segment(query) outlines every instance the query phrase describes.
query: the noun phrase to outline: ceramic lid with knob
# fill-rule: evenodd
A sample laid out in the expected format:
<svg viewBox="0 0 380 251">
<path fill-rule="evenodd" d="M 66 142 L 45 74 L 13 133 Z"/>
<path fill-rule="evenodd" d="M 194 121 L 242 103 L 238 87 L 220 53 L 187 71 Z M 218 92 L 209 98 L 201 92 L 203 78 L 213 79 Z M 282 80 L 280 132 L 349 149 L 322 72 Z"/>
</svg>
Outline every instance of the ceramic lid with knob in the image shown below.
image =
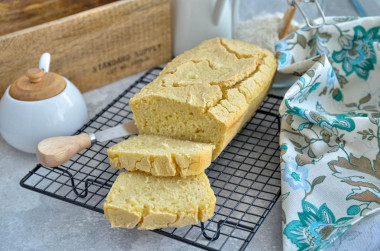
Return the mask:
<svg viewBox="0 0 380 251">
<path fill-rule="evenodd" d="M 13 98 L 17 100 L 24 101 L 35 101 L 47 99 L 56 96 L 64 90 L 66 86 L 66 82 L 63 77 L 57 74 L 50 72 L 44 72 L 44 70 L 36 68 L 32 68 L 27 70 L 25 74 L 15 81 L 11 86 L 9 90 L 9 95 Z"/>
<path fill-rule="evenodd" d="M 38 68 L 34 68 L 27 70 L 25 74 L 18 79 L 8 87 L 0 101 L 0 133 L 4 140 L 14 147 L 22 151 L 35 154 L 38 143 L 43 139 L 56 136 L 66 136 L 74 134 L 77 130 L 83 126 L 87 120 L 87 109 L 85 101 L 82 95 L 75 85 L 66 78 L 57 74 L 49 72 L 50 58 L 50 53 L 44 53 L 40 59 Z"/>
</svg>

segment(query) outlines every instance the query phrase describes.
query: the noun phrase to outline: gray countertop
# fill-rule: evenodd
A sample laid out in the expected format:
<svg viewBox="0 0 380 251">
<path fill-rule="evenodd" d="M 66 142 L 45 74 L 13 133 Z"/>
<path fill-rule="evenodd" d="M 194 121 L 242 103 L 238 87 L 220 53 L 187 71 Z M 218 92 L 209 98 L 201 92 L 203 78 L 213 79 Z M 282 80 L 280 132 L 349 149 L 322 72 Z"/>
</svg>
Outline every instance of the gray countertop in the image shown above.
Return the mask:
<svg viewBox="0 0 380 251">
<path fill-rule="evenodd" d="M 120 229 L 112 229 L 103 214 L 70 204 L 20 187 L 19 182 L 37 163 L 35 155 L 21 152 L 11 147 L 0 136 L 0 246 L 0 250 L 147 250 L 192 250 L 197 249 L 189 245 L 163 236 L 150 231 L 144 231 Z M 246 250 L 281 250 L 282 243 L 281 228 L 281 204 L 279 199 L 274 206 Z M 379 231 L 380 217 L 375 215 L 370 217 L 365 221 L 352 227 L 341 239 L 330 247 L 331 250 L 343 250 L 348 247 L 357 247 L 356 251 L 362 249 L 373 250 L 379 248 L 379 243 L 375 241 L 377 236 L 371 239 L 373 231 L 365 234 L 363 229 L 374 229 Z M 141 73 L 88 92 L 84 94 L 90 118 L 96 114 L 125 89 L 142 75 Z M 327 14 L 346 15 L 357 15 L 351 9 L 350 1 L 344 0 L 328 1 Z M 372 246 L 359 245 L 357 239 L 364 235 Z M 284 94 L 285 90 L 271 90 L 276 94 Z M 369 225 L 363 227 L 364 223 Z"/>
</svg>

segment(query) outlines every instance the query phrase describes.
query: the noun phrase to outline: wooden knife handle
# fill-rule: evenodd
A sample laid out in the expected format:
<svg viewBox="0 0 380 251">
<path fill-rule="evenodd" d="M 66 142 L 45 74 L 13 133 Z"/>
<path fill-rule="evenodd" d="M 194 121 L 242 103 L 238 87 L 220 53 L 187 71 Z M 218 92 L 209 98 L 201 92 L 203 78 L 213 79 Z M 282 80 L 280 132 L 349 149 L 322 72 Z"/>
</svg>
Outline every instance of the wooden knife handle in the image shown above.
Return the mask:
<svg viewBox="0 0 380 251">
<path fill-rule="evenodd" d="M 83 133 L 78 135 L 73 136 L 69 136 L 53 137 L 43 140 L 38 144 L 36 152 L 38 161 L 44 166 L 49 167 L 56 167 L 66 162 L 74 155 L 80 151 L 87 148 L 91 147 L 91 141 L 89 137 L 86 133 Z"/>
</svg>

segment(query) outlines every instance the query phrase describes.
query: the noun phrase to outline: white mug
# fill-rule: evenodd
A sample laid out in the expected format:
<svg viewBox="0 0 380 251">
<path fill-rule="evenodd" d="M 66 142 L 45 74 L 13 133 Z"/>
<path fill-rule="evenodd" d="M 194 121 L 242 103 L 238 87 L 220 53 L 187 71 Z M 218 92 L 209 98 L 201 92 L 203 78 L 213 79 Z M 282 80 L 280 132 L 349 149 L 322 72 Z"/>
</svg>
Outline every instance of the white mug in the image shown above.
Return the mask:
<svg viewBox="0 0 380 251">
<path fill-rule="evenodd" d="M 185 51 L 193 48 L 205 40 L 217 37 L 230 38 L 232 37 L 232 17 L 231 4 L 227 4 L 228 0 L 171 0 L 172 16 L 173 44 L 173 53 L 175 57 Z"/>
</svg>

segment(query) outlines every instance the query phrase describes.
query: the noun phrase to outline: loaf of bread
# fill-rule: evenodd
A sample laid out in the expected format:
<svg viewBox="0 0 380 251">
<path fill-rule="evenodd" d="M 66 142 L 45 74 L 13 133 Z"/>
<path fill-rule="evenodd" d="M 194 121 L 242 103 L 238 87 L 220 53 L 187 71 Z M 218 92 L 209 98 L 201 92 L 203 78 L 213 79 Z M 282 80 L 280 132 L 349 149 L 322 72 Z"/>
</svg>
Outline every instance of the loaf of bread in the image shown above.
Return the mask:
<svg viewBox="0 0 380 251">
<path fill-rule="evenodd" d="M 214 160 L 235 135 L 251 117 L 269 91 L 277 67 L 275 56 L 269 51 L 248 43 L 234 40 L 216 38 L 209 40 L 177 57 L 165 67 L 158 77 L 150 83 L 131 99 L 130 103 L 138 129 L 141 134 L 159 135 L 197 142 L 211 143 L 216 146 L 212 154 Z"/>
<path fill-rule="evenodd" d="M 130 171 L 135 171 L 137 170 L 146 172 L 156 176 L 172 176 L 179 175 L 183 177 L 191 175 L 197 175 L 204 171 L 211 163 L 212 153 L 215 146 L 211 144 L 194 142 L 190 141 L 174 139 L 162 136 L 146 135 L 140 135 L 135 137 L 125 140 L 109 148 L 107 151 L 111 166 L 119 169 L 123 168 Z"/>
<path fill-rule="evenodd" d="M 154 229 L 168 227 L 178 227 L 195 224 L 200 220 L 205 221 L 213 215 L 216 199 L 205 174 L 202 170 L 218 155 L 254 113 L 269 91 L 277 67 L 275 56 L 269 51 L 245 42 L 218 38 L 207 41 L 177 57 L 165 67 L 158 77 L 144 88 L 129 101 L 135 121 L 141 135 L 110 148 L 108 152 L 112 166 L 133 171 L 120 174 L 111 189 L 104 204 L 104 212 L 113 227 L 133 228 L 137 225 L 139 229 Z M 163 174 L 177 176 L 163 177 L 153 176 Z M 173 138 L 162 140 L 164 138 L 151 135 L 156 135 Z M 196 146 L 195 142 L 210 143 Z"/>
<path fill-rule="evenodd" d="M 169 227 L 180 227 L 193 224 L 197 224 L 199 219 L 203 222 L 213 216 L 216 199 L 207 177 L 204 173 L 197 175 L 185 177 L 176 176 L 172 177 L 159 177 L 136 171 L 137 172 L 124 172 L 119 175 L 112 187 L 108 195 L 104 204 L 104 212 L 106 217 L 110 222 L 112 227 L 134 228 L 137 224 L 138 229 L 153 229 Z"/>
</svg>

